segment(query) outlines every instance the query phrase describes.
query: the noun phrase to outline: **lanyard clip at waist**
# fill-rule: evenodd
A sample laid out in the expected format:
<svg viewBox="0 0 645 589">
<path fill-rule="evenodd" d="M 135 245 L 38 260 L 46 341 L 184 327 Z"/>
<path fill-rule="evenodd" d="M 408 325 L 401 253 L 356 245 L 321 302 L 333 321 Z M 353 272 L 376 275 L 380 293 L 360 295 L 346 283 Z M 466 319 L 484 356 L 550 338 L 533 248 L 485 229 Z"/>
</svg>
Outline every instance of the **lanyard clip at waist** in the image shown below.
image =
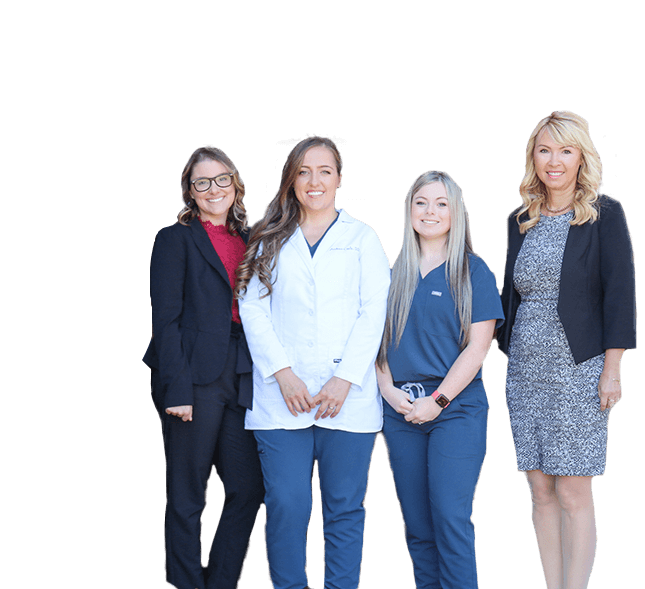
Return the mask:
<svg viewBox="0 0 645 589">
<path fill-rule="evenodd" d="M 404 392 L 408 393 L 412 401 L 416 399 L 425 397 L 426 393 L 425 389 L 421 383 L 416 383 L 408 382 L 401 386 L 401 388 Z"/>
</svg>

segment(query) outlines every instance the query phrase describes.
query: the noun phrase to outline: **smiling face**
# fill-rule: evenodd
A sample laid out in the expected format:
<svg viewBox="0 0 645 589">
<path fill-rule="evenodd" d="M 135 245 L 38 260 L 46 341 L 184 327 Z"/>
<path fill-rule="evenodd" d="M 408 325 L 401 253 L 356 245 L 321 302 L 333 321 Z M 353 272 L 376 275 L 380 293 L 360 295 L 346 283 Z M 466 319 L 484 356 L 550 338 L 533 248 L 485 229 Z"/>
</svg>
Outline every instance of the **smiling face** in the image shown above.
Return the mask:
<svg viewBox="0 0 645 589">
<path fill-rule="evenodd" d="M 222 225 L 226 223 L 228 211 L 235 199 L 235 185 L 233 184 L 224 188 L 218 187 L 214 181 L 211 184 L 210 189 L 205 192 L 197 192 L 191 183 L 190 193 L 199 208 L 199 215 L 202 220 L 208 220 L 215 225 Z M 226 174 L 230 172 L 221 162 L 211 159 L 206 159 L 196 163 L 193 167 L 190 180 L 192 181 L 198 178 L 213 178 L 222 174 Z"/>
<path fill-rule="evenodd" d="M 543 129 L 538 135 L 533 153 L 533 160 L 537 176 L 543 182 L 550 197 L 559 198 L 568 198 L 574 195 L 578 175 L 578 171 L 582 163 L 582 156 L 581 151 L 578 147 L 560 145 L 553 140 L 547 129 Z"/>
<path fill-rule="evenodd" d="M 421 187 L 414 195 L 411 201 L 411 222 L 414 230 L 422 241 L 446 240 L 451 227 L 451 218 L 448 199 L 444 185 L 440 182 L 432 182 Z"/>
<path fill-rule="evenodd" d="M 293 186 L 296 197 L 301 206 L 302 212 L 305 217 L 312 214 L 331 213 L 334 209 L 336 191 L 342 179 L 337 170 L 337 165 L 333 153 L 325 146 L 314 146 L 306 152 Z"/>
</svg>

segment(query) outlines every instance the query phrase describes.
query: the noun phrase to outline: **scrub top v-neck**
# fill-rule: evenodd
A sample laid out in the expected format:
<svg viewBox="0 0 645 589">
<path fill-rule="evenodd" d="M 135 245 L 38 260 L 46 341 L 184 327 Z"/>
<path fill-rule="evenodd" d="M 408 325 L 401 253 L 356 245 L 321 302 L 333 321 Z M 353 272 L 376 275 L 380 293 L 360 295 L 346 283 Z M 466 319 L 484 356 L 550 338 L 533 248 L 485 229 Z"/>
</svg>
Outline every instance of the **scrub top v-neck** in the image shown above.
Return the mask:
<svg viewBox="0 0 645 589">
<path fill-rule="evenodd" d="M 307 242 L 311 256 L 313 257 L 318 247 L 331 228 L 337 221 L 340 215 L 337 210 L 336 217 L 325 231 L 318 241 L 311 245 Z"/>
<path fill-rule="evenodd" d="M 395 382 L 418 382 L 433 379 L 443 379 L 460 353 L 460 323 L 454 300 L 446 279 L 445 263 L 419 279 L 404 332 L 398 347 L 393 343 L 388 347 L 388 363 Z M 482 259 L 469 254 L 470 271 L 472 287 L 472 323 L 496 319 L 500 325 L 504 317 L 494 276 Z M 481 368 L 475 378 L 481 378 Z"/>
</svg>

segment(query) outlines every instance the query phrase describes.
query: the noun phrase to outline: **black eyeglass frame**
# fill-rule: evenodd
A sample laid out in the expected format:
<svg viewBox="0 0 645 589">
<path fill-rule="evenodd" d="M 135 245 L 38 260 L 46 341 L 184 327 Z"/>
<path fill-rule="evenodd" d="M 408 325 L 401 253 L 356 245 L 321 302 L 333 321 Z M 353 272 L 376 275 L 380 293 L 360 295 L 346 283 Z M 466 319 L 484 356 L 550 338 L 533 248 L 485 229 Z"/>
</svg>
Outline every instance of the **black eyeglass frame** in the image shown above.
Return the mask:
<svg viewBox="0 0 645 589">
<path fill-rule="evenodd" d="M 207 177 L 200 177 L 190 182 L 196 192 L 206 192 L 211 189 L 213 181 L 217 187 L 224 188 L 230 186 L 233 182 L 234 173 L 223 173 L 211 178 Z M 209 180 L 209 184 L 207 188 L 203 190 L 198 190 L 194 183 L 205 180 Z M 230 182 L 224 186 L 220 185 L 217 180 L 226 176 L 230 177 Z"/>
</svg>

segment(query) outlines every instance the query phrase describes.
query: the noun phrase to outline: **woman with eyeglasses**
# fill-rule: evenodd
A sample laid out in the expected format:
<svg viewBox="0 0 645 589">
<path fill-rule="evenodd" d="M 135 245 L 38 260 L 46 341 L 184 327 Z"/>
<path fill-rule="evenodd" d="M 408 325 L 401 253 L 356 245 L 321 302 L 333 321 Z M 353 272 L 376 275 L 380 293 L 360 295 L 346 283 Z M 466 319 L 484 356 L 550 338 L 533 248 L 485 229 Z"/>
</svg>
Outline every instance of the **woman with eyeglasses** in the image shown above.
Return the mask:
<svg viewBox="0 0 645 589">
<path fill-rule="evenodd" d="M 237 301 L 233 297 L 237 268 L 244 256 L 248 234 L 243 200 L 245 189 L 237 169 L 225 153 L 217 148 L 205 147 L 194 151 L 183 171 L 181 181 L 185 206 L 178 216 L 178 222 L 157 233 L 152 255 L 150 281 L 153 335 L 143 361 L 152 369 L 152 397 L 161 419 L 167 467 L 167 503 L 165 524 L 167 581 L 180 589 L 234 589 L 237 585 L 253 525 L 264 494 L 261 469 L 254 436 L 244 428 L 245 411 L 252 407 L 251 361 L 240 319 Z M 202 568 L 200 536 L 207 481 L 214 465 L 222 481 L 225 494 L 224 506 L 206 568 Z"/>
<path fill-rule="evenodd" d="M 482 380 L 481 367 L 491 343 L 495 326 L 503 321 L 502 307 L 494 276 L 483 261 L 473 253 L 467 215 L 459 186 L 444 172 L 426 172 L 415 181 L 405 200 L 404 244 L 393 267 L 384 335 L 377 361 L 377 374 L 380 391 L 385 400 L 383 429 L 406 529 L 406 538 L 413 565 L 417 589 L 476 589 L 478 585 L 475 561 L 474 527 L 470 519 L 475 488 L 485 454 L 488 404 Z"/>
</svg>

